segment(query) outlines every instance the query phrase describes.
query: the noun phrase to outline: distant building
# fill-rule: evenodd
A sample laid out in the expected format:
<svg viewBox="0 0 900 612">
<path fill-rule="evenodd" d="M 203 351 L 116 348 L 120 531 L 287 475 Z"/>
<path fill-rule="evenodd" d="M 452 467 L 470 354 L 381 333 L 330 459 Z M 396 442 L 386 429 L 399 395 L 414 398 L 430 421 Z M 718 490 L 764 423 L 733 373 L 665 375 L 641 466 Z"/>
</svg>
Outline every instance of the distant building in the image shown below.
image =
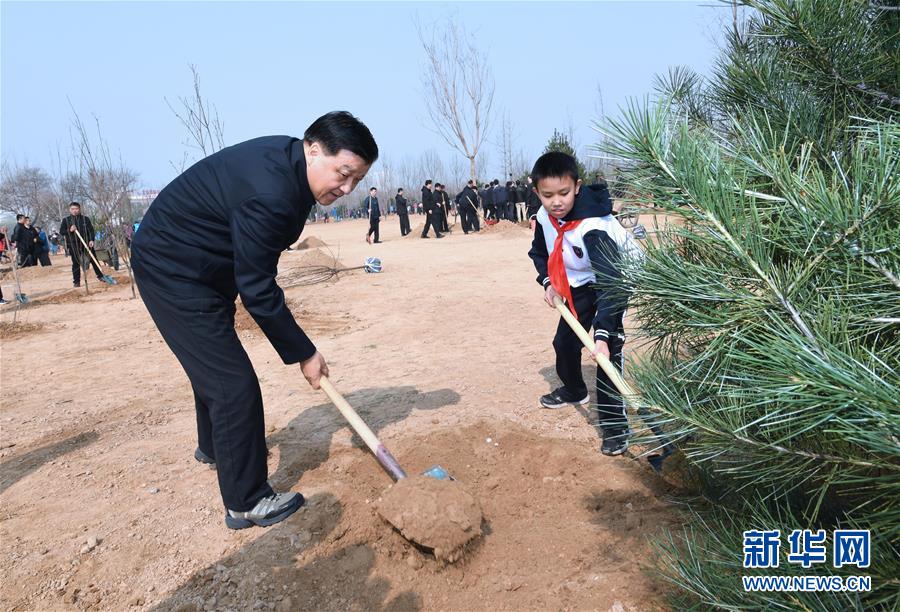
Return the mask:
<svg viewBox="0 0 900 612">
<path fill-rule="evenodd" d="M 159 194 L 159 190 L 147 189 L 134 191 L 129 194 L 129 196 L 131 203 L 134 208 L 135 219 L 139 219 L 143 217 L 149 207 Z"/>
</svg>

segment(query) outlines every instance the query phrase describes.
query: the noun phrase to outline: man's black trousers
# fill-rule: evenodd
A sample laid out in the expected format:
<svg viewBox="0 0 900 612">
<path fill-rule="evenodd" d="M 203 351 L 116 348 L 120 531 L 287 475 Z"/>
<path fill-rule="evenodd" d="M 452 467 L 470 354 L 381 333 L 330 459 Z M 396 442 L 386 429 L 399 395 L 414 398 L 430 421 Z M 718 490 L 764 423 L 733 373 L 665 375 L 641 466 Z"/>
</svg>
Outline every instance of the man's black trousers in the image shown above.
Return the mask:
<svg viewBox="0 0 900 612">
<path fill-rule="evenodd" d="M 477 210 L 473 207 L 467 207 L 466 209 L 468 217 L 469 217 L 470 229 L 474 231 L 480 231 L 480 223 Z"/>
<path fill-rule="evenodd" d="M 435 234 L 440 236 L 439 226 L 440 228 L 440 222 L 438 210 L 436 208 L 426 212 L 426 219 L 424 228 L 421 235 L 422 237 L 426 237 L 430 227 L 433 227 Z"/>
<path fill-rule="evenodd" d="M 400 222 L 401 235 L 404 236 L 411 232 L 409 218 L 408 214 L 404 213 L 398 214 Z"/>
<path fill-rule="evenodd" d="M 367 234 L 367 236 L 374 234 L 374 242 L 379 242 L 379 230 L 380 218 L 370 218 L 370 225 Z"/>
<path fill-rule="evenodd" d="M 567 391 L 572 397 L 581 398 L 587 394 L 587 389 L 582 375 L 581 356 L 584 345 L 565 320 L 561 316 L 553 343 L 556 354 L 556 370 Z M 605 373 L 598 365 L 596 374 L 598 423 L 604 429 L 623 427 L 627 425 L 622 398 Z M 589 283 L 588 285 L 571 289 L 575 308 L 579 322 L 585 330 L 590 330 L 596 310 L 596 292 Z M 624 333 L 620 319 L 618 332 L 611 335 L 608 343 L 611 363 L 622 373 L 622 354 L 624 342 Z"/>
<path fill-rule="evenodd" d="M 220 491 L 226 508 L 235 511 L 249 511 L 262 498 L 273 493 L 267 481 L 267 453 L 262 396 L 255 371 L 234 329 L 235 302 L 212 289 L 192 284 L 189 292 L 182 290 L 153 268 L 144 265 L 136 256 L 133 261 L 133 270 L 143 301 L 162 336 L 185 370 L 194 391 L 198 433 L 198 445 L 201 451 L 215 459 Z"/>
<path fill-rule="evenodd" d="M 93 269 L 98 279 L 103 278 L 103 273 L 94 260 L 85 250 L 83 246 L 77 245 L 72 245 L 69 250 L 71 255 L 72 267 L 73 283 L 80 283 L 81 277 L 81 265 L 89 263 Z M 91 247 L 91 252 L 95 257 L 94 249 Z"/>
</svg>

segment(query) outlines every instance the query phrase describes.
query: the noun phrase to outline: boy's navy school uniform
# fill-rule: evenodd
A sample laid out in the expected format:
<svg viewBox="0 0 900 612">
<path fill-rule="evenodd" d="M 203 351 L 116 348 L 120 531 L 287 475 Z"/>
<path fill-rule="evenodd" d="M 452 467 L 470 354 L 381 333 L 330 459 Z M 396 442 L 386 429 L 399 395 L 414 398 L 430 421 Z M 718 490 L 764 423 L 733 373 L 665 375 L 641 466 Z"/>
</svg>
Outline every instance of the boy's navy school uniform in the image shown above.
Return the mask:
<svg viewBox="0 0 900 612">
<path fill-rule="evenodd" d="M 611 214 L 612 203 L 605 185 L 582 186 L 570 213 L 562 220 L 554 219 L 542 206 L 537 212 L 534 238 L 529 254 L 538 273 L 537 281 L 545 288 L 550 284 L 566 299 L 569 307 L 585 330 L 594 329 L 593 338 L 608 341 L 611 363 L 621 371 L 624 340 L 623 319 L 626 305 L 612 298 L 600 288 L 607 278 L 620 276 L 618 262 L 622 256 L 641 257 L 642 253 L 631 237 Z M 561 317 L 552 343 L 556 353 L 556 371 L 564 386 L 565 395 L 576 404 L 588 395 L 581 368 L 582 341 Z M 606 431 L 627 428 L 623 400 L 603 370 L 597 366 L 597 404 L 599 425 Z"/>
</svg>

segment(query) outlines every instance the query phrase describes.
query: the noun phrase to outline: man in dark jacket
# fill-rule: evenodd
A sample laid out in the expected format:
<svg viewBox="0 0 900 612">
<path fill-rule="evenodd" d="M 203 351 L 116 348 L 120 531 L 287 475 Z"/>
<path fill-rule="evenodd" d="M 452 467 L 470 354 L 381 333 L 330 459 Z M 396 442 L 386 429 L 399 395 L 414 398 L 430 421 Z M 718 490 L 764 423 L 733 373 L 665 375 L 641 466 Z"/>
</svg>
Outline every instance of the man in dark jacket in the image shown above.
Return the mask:
<svg viewBox="0 0 900 612">
<path fill-rule="evenodd" d="M 199 444 L 194 457 L 216 466 L 227 526 L 233 529 L 276 524 L 297 510 L 304 501 L 299 493 L 275 493 L 267 482 L 267 455 L 262 399 L 258 379 L 234 329 L 235 301 L 237 295 L 286 365 L 299 363 L 302 374 L 315 390 L 329 370 L 324 358 L 295 320 L 275 279 L 280 254 L 300 236 L 311 209 L 317 202 L 326 207 L 353 190 L 377 158 L 378 148 L 368 128 L 348 112 L 331 112 L 317 119 L 306 131 L 302 140 L 287 136 L 263 137 L 228 147 L 196 163 L 167 186 L 152 203 L 133 239 L 131 264 L 143 299 L 159 331 L 186 371 L 194 392 Z"/>
<path fill-rule="evenodd" d="M 476 205 L 478 196 L 475 190 L 475 181 L 470 179 L 467 183 L 466 187 L 457 195 L 455 199 L 460 217 L 463 231 L 466 235 L 471 231 L 480 231 L 480 226 L 478 218 Z"/>
<path fill-rule="evenodd" d="M 81 269 L 89 263 L 99 280 L 105 282 L 105 276 L 95 261 L 94 240 L 95 232 L 90 218 L 81 213 L 81 205 L 77 202 L 71 202 L 69 206 L 70 215 L 65 218 L 60 225 L 59 232 L 65 239 L 72 263 L 73 287 L 80 287 Z M 81 239 L 87 244 L 91 254 L 86 251 Z M 82 239 L 76 235 L 76 230 Z"/>
<path fill-rule="evenodd" d="M 496 214 L 498 219 L 502 219 L 506 218 L 507 192 L 506 188 L 500 184 L 499 179 L 494 179 L 494 186 L 492 190 L 492 197 Z"/>
<path fill-rule="evenodd" d="M 515 180 L 516 198 L 516 221 L 519 222 L 526 220 L 525 212 L 527 195 L 527 187 L 519 180 Z"/>
<path fill-rule="evenodd" d="M 367 242 L 372 243 L 371 237 L 374 233 L 374 243 L 380 243 L 379 236 L 380 212 L 380 208 L 377 196 L 377 188 L 371 187 L 368 196 L 364 199 L 363 207 L 367 212 L 370 224 L 366 237 Z"/>
<path fill-rule="evenodd" d="M 441 238 L 443 237 L 439 230 L 440 226 L 440 222 L 435 201 L 435 197 L 433 193 L 433 183 L 431 179 L 427 179 L 422 189 L 422 203 L 426 219 L 424 228 L 420 238 L 428 238 L 428 232 L 430 227 L 434 228 L 435 238 Z"/>
<path fill-rule="evenodd" d="M 535 218 L 541 206 L 540 200 L 534 188 L 532 176 L 527 176 L 526 211 L 526 217 L 530 222 L 531 229 L 534 230 L 536 222 Z"/>
<path fill-rule="evenodd" d="M 28 229 L 25 225 L 26 217 L 22 214 L 16 214 L 16 224 L 10 236 L 10 242 L 16 249 L 16 263 L 18 267 L 25 267 L 33 264 L 29 263 L 33 260 L 34 243 Z"/>
<path fill-rule="evenodd" d="M 408 213 L 407 202 L 403 194 L 403 189 L 399 187 L 395 200 L 395 205 L 400 222 L 401 236 L 405 236 L 411 232 Z"/>
<path fill-rule="evenodd" d="M 22 267 L 34 266 L 38 265 L 42 251 L 42 245 L 39 236 L 38 230 L 33 226 L 30 218 L 26 216 L 24 220 L 24 226 L 21 234 L 22 238 L 22 244 L 27 245 L 30 250 L 27 255 Z"/>
<path fill-rule="evenodd" d="M 449 223 L 448 222 L 450 211 L 450 197 L 445 190 L 445 186 L 440 183 L 436 183 L 435 188 L 435 198 L 440 218 L 441 226 L 440 224 L 441 231 L 446 232 L 450 231 Z"/>
<path fill-rule="evenodd" d="M 506 186 L 507 197 L 506 212 L 506 219 L 515 223 L 516 219 L 515 213 L 517 199 L 518 197 L 516 188 L 512 181 L 507 181 Z"/>
<path fill-rule="evenodd" d="M 478 193 L 481 200 L 482 209 L 484 213 L 485 220 L 493 218 L 492 193 L 490 184 L 484 184 L 483 189 Z"/>
</svg>

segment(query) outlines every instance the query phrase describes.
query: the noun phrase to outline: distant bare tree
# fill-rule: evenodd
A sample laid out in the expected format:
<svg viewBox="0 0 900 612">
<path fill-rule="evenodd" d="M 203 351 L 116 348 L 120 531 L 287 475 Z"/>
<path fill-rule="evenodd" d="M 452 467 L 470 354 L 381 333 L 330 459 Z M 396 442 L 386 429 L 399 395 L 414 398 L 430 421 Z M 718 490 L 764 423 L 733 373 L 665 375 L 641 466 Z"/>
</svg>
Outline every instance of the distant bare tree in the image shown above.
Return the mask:
<svg viewBox="0 0 900 612">
<path fill-rule="evenodd" d="M 519 178 L 530 174 L 533 164 L 534 159 L 530 159 L 522 148 L 517 148 L 512 157 L 512 173 L 514 177 Z"/>
<path fill-rule="evenodd" d="M 193 79 L 193 92 L 191 96 L 178 97 L 178 105 L 173 105 L 169 100 L 164 98 L 170 109 L 186 129 L 188 133 L 188 139 L 182 143 L 190 149 L 199 150 L 201 159 L 225 147 L 224 138 L 224 125 L 220 118 L 216 107 L 203 98 L 200 88 L 200 75 L 195 65 L 189 64 Z M 177 171 L 182 172 L 185 168 L 189 160 L 189 154 L 185 152 L 179 165 L 170 162 Z"/>
<path fill-rule="evenodd" d="M 416 199 L 419 188 L 424 181 L 414 160 L 406 156 L 398 166 L 397 172 L 399 184 L 396 187 L 403 187 L 407 194 L 407 198 L 411 198 Z"/>
<path fill-rule="evenodd" d="M 432 149 L 428 149 L 420 155 L 418 164 L 419 176 L 422 177 L 419 182 L 421 186 L 425 180 L 430 179 L 434 181 L 442 181 L 445 177 L 446 173 L 443 162 L 438 154 Z"/>
<path fill-rule="evenodd" d="M 443 182 L 447 185 L 447 191 L 451 194 L 451 198 L 462 189 L 470 177 L 465 167 L 465 163 L 460 156 L 454 155 L 448 162 L 449 173 Z"/>
<path fill-rule="evenodd" d="M 368 174 L 363 198 L 367 197 L 369 188 L 374 187 L 378 189 L 378 195 L 379 207 L 383 213 L 389 212 L 390 202 L 396 190 L 395 185 L 397 181 L 396 177 L 395 166 L 391 159 L 388 156 L 384 155 L 379 157 L 375 165 Z"/>
<path fill-rule="evenodd" d="M 491 160 L 490 153 L 488 150 L 484 150 L 478 157 L 476 171 L 476 179 L 481 183 L 487 182 L 492 179 L 489 178 L 490 172 L 489 172 Z"/>
<path fill-rule="evenodd" d="M 114 158 L 102 133 L 98 117 L 93 117 L 97 135 L 93 138 L 73 107 L 73 147 L 79 166 L 79 189 L 83 190 L 82 201 L 95 217 L 113 258 L 122 255 L 131 279 L 132 294 L 135 298 L 134 284 L 130 261 L 130 244 L 127 229 L 134 221 L 134 211 L 131 204 L 130 194 L 137 180 L 137 175 L 125 165 L 121 157 Z M 84 237 L 87 242 L 95 237 Z"/>
<path fill-rule="evenodd" d="M 423 74 L 424 93 L 427 111 L 436 132 L 451 146 L 469 160 L 471 179 L 476 177 L 477 164 L 476 160 L 488 133 L 495 88 L 495 84 L 490 66 L 485 55 L 476 48 L 470 37 L 466 35 L 454 18 L 426 30 L 421 25 L 417 26 L 420 40 L 426 55 L 426 67 Z"/>
<path fill-rule="evenodd" d="M 503 163 L 502 172 L 503 178 L 513 173 L 513 143 L 514 139 L 513 132 L 513 127 L 508 112 L 504 112 L 501 123 L 499 147 L 500 147 L 502 162 Z"/>
<path fill-rule="evenodd" d="M 71 155 L 64 155 L 58 141 L 55 150 L 50 150 L 50 156 L 53 161 L 51 172 L 53 178 L 52 191 L 56 204 L 56 216 L 55 220 L 57 224 L 67 215 L 67 206 L 73 201 L 84 200 L 87 193 L 87 189 L 80 173 L 72 167 L 73 160 Z"/>
<path fill-rule="evenodd" d="M 55 199 L 53 193 L 53 179 L 46 171 L 39 167 L 31 166 L 25 166 L 19 167 L 17 163 L 4 161 L 0 167 L 0 207 L 11 212 L 20 213 L 30 217 L 35 225 L 43 225 L 47 221 L 52 220 L 55 215 Z"/>
</svg>

